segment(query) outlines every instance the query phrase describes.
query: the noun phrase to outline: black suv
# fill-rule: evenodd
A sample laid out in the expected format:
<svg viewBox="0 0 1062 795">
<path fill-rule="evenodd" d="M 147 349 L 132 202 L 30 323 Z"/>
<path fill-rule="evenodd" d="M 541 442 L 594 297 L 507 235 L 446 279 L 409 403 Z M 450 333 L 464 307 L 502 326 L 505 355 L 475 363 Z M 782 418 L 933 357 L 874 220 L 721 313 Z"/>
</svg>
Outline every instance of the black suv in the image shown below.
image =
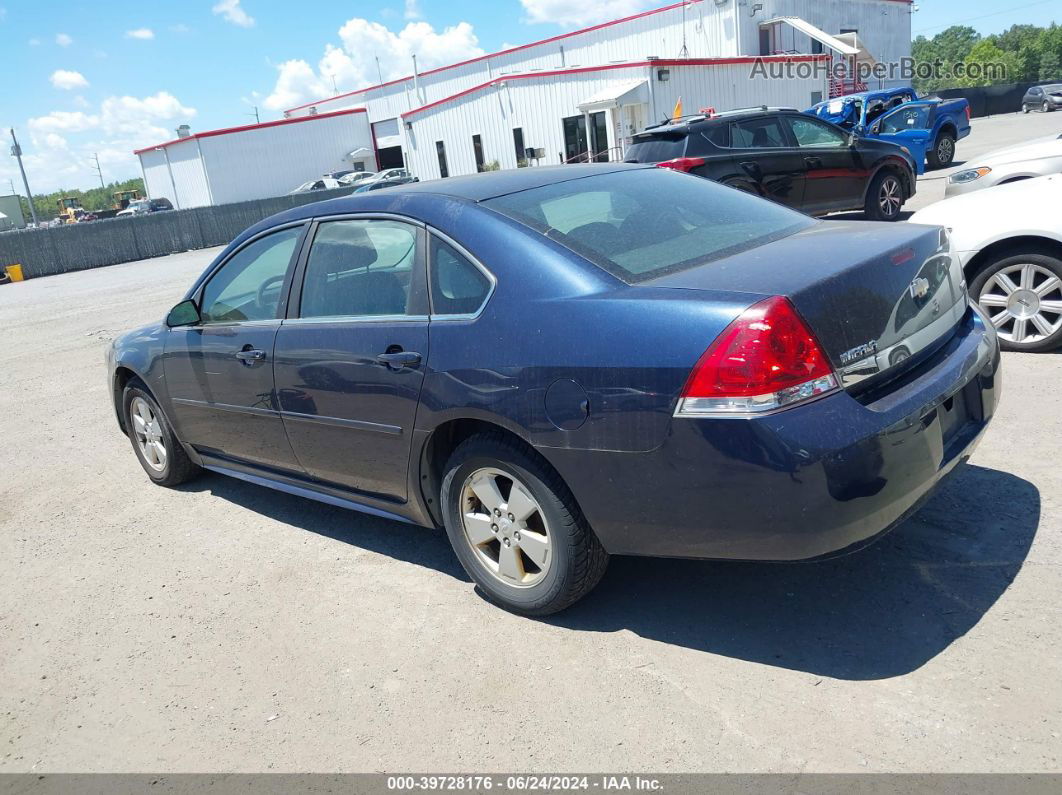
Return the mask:
<svg viewBox="0 0 1062 795">
<path fill-rule="evenodd" d="M 625 162 L 652 163 L 709 178 L 740 190 L 752 192 L 812 215 L 862 209 L 871 220 L 897 221 L 904 202 L 915 194 L 915 168 L 910 153 L 903 147 L 888 142 L 855 136 L 832 124 L 794 110 L 761 108 L 703 116 L 694 116 L 652 127 L 634 136 L 625 156 Z"/>
</svg>

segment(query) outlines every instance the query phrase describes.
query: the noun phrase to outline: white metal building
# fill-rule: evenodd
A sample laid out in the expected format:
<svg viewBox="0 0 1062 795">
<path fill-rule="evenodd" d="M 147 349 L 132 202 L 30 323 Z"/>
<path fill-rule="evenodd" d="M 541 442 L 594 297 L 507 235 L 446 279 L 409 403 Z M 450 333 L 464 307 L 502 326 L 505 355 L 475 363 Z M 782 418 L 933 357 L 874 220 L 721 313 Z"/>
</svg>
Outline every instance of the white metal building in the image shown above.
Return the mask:
<svg viewBox="0 0 1062 795">
<path fill-rule="evenodd" d="M 865 87 L 830 80 L 829 66 L 838 62 L 895 63 L 911 54 L 911 2 L 905 0 L 687 0 L 662 8 L 437 69 L 412 73 L 407 77 L 289 109 L 284 116 L 296 118 L 341 108 L 365 107 L 376 138 L 381 167 L 406 166 L 422 179 L 468 173 L 497 165 L 502 168 L 586 159 L 618 159 L 632 134 L 669 116 L 680 98 L 685 114 L 709 107 L 720 110 L 764 104 L 805 108 L 830 95 Z M 899 84 L 899 80 L 879 80 L 880 85 Z M 762 66 L 774 66 L 765 77 Z"/>
<path fill-rule="evenodd" d="M 288 193 L 307 180 L 330 172 L 349 169 L 376 170 L 375 150 L 365 108 L 350 108 L 314 115 L 192 134 L 134 152 L 140 157 L 147 194 L 152 198 L 168 197 L 177 209 L 271 197 Z"/>
<path fill-rule="evenodd" d="M 911 54 L 911 0 L 683 0 L 672 5 L 440 68 L 418 72 L 414 59 L 409 76 L 288 109 L 286 121 L 329 118 L 341 110 L 362 112 L 350 125 L 366 127 L 377 168 L 407 167 L 422 180 L 486 170 L 594 159 L 619 160 L 632 135 L 670 116 L 679 98 L 685 113 L 762 105 L 806 108 L 826 97 L 865 87 L 832 79 L 829 67 L 838 64 L 895 63 Z M 140 152 L 150 195 L 179 195 L 181 207 L 251 198 L 232 177 L 284 168 L 285 178 L 268 185 L 274 195 L 329 169 L 315 153 L 324 143 L 311 134 L 316 125 L 286 127 L 284 141 L 260 124 L 262 146 L 250 158 L 242 145 L 211 145 L 205 158 L 195 149 L 232 131 L 199 134 L 192 143 L 175 142 Z M 341 143 L 330 136 L 325 160 L 364 145 L 364 134 Z M 879 80 L 881 86 L 903 82 Z"/>
</svg>

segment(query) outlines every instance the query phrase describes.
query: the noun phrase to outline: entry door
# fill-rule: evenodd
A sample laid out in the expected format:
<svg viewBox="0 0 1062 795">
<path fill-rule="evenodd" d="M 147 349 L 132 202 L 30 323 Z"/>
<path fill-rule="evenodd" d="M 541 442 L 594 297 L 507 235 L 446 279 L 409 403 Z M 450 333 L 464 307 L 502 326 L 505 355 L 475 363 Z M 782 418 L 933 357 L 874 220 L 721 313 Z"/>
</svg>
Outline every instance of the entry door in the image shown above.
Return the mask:
<svg viewBox="0 0 1062 795">
<path fill-rule="evenodd" d="M 591 138 L 592 148 L 595 154 L 594 158 L 595 162 L 609 162 L 609 152 L 606 111 L 601 111 L 590 114 L 591 131 Z"/>
<path fill-rule="evenodd" d="M 563 124 L 565 147 L 564 156 L 565 162 L 582 162 L 578 159 L 588 151 L 588 143 L 585 117 L 582 115 L 564 118 Z"/>
<path fill-rule="evenodd" d="M 402 221 L 379 218 L 353 218 L 319 223 L 302 274 L 297 274 L 289 318 L 283 322 L 276 339 L 274 370 L 281 415 L 294 452 L 309 475 L 322 482 L 396 500 L 406 500 L 411 437 L 428 351 L 427 290 L 423 251 L 423 229 Z"/>
<path fill-rule="evenodd" d="M 791 115 L 787 120 L 794 138 L 801 151 L 806 169 L 802 209 L 807 213 L 826 212 L 833 209 L 847 209 L 862 205 L 867 173 L 863 169 L 858 153 L 848 142 L 848 135 L 837 127 L 804 115 Z"/>
<path fill-rule="evenodd" d="M 743 176 L 756 184 L 765 197 L 798 210 L 802 207 L 806 168 L 803 155 L 792 143 L 788 133 L 776 115 L 745 120 L 731 124 L 731 141 L 732 157 Z"/>
<path fill-rule="evenodd" d="M 167 334 L 164 367 L 171 402 L 172 418 L 179 437 L 202 451 L 270 468 L 294 471 L 300 470 L 287 439 L 274 397 L 273 352 L 289 273 L 297 253 L 305 226 L 294 226 L 256 239 L 233 254 L 205 283 L 198 300 L 202 322 L 198 326 L 173 328 Z"/>
</svg>

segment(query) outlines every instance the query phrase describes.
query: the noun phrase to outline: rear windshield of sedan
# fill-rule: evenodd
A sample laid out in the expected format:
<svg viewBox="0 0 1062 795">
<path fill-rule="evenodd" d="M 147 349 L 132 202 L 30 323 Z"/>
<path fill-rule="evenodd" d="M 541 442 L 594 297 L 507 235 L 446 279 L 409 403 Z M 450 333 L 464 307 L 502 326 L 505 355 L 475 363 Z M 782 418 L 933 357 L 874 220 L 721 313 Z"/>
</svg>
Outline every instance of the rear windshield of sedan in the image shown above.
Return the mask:
<svg viewBox="0 0 1062 795">
<path fill-rule="evenodd" d="M 701 178 L 664 169 L 653 168 L 615 172 L 571 180 L 485 200 L 482 204 L 550 237 L 627 283 L 635 283 L 676 272 L 778 240 L 817 223 L 806 216 L 763 199 Z"/>
</svg>

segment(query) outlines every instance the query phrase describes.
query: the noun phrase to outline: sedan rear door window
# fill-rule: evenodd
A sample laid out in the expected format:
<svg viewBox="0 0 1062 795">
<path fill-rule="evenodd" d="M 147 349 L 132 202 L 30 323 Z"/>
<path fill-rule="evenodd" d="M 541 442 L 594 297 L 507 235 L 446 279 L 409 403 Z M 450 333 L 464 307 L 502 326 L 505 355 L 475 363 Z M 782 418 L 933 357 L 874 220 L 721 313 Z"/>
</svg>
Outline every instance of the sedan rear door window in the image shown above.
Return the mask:
<svg viewBox="0 0 1062 795">
<path fill-rule="evenodd" d="M 415 268 L 418 228 L 399 221 L 378 219 L 322 221 L 313 240 L 306 266 L 299 313 L 302 318 L 365 316 L 391 316 L 417 314 L 416 298 L 422 291 L 416 288 L 419 270 Z"/>
</svg>

